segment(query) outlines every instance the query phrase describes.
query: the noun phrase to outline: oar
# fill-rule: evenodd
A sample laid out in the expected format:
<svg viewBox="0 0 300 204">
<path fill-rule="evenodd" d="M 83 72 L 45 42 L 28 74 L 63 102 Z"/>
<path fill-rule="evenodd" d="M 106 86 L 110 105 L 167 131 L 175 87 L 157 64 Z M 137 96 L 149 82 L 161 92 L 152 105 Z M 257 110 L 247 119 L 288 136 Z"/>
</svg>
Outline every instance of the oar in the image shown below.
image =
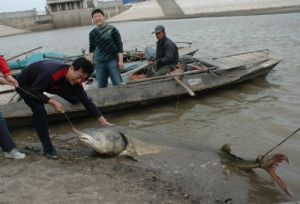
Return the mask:
<svg viewBox="0 0 300 204">
<path fill-rule="evenodd" d="M 126 83 L 128 84 L 138 83 L 142 82 L 156 80 L 168 78 L 171 78 L 181 76 L 189 75 L 197 73 L 202 73 L 207 72 L 211 69 L 206 68 L 208 69 L 199 70 L 185 71 L 187 72 L 172 74 L 164 75 L 151 77 L 139 80 L 134 81 L 130 81 Z"/>
<path fill-rule="evenodd" d="M 40 45 L 39 47 L 26 51 L 20 54 L 14 56 L 7 59 L 5 60 L 8 61 L 9 61 L 16 58 L 29 53 L 42 48 Z"/>
<path fill-rule="evenodd" d="M 176 76 L 172 78 L 180 85 L 188 92 L 190 96 L 195 96 L 195 93 L 182 81 Z"/>
</svg>

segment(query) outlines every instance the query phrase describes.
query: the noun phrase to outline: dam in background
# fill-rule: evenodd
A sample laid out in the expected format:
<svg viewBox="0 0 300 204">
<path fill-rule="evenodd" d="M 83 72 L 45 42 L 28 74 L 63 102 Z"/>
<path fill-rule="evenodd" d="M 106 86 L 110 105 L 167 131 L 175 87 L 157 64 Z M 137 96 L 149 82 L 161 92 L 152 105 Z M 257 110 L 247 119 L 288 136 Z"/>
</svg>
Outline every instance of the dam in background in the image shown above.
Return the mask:
<svg viewBox="0 0 300 204">
<path fill-rule="evenodd" d="M 114 22 L 140 20 L 178 19 L 182 18 L 205 17 L 223 16 L 244 15 L 256 15 L 280 13 L 300 12 L 300 0 L 287 0 L 283 1 L 273 0 L 196 0 L 149 0 L 138 3 L 103 9 L 107 16 L 109 22 Z M 0 13 L 0 37 L 36 31 L 77 26 L 90 25 L 91 23 L 91 19 L 90 15 L 93 8 L 86 8 L 84 9 L 71 10 L 55 12 L 45 15 L 39 15 L 35 10 L 23 11 L 4 13 Z"/>
</svg>

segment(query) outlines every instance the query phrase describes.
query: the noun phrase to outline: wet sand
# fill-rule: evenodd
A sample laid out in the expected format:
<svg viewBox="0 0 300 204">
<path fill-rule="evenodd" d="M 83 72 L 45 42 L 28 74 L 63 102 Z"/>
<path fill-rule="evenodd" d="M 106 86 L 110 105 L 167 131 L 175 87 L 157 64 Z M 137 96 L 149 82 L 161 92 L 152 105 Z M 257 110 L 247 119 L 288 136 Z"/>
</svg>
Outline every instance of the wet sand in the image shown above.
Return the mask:
<svg viewBox="0 0 300 204">
<path fill-rule="evenodd" d="M 253 203 L 257 198 L 265 203 L 272 201 L 268 199 L 263 199 L 259 193 L 249 199 L 247 195 L 249 183 L 262 192 L 268 191 L 275 196 L 277 201 L 285 200 L 284 195 L 277 186 L 269 182 L 269 176 L 259 174 L 251 174 L 247 175 L 232 168 L 224 168 L 224 164 L 220 163 L 216 150 L 205 145 L 200 145 L 196 142 L 188 144 L 188 148 L 183 148 L 187 144 L 185 140 L 178 140 L 169 147 L 163 145 L 171 143 L 168 137 L 161 138 L 145 131 L 144 139 L 151 139 L 154 144 L 159 143 L 162 147 L 145 143 L 147 148 L 144 149 L 142 143 L 139 143 L 145 154 L 134 159 L 127 157 L 113 157 L 101 156 L 88 147 L 82 145 L 72 133 L 62 134 L 51 134 L 52 140 L 60 157 L 58 160 L 50 160 L 42 155 L 41 145 L 37 138 L 36 134 L 26 130 L 22 130 L 29 137 L 15 138 L 19 149 L 28 156 L 22 160 L 14 160 L 6 159 L 0 156 L 0 203 L 106 203 L 128 203 L 132 204 L 149 203 L 173 203 L 177 204 L 194 203 L 224 203 L 223 201 L 228 200 L 232 203 Z M 256 180 L 262 178 L 259 185 L 251 180 Z M 141 134 L 144 131 L 133 131 Z"/>
<path fill-rule="evenodd" d="M 28 155 L 24 160 L 16 160 L 4 159 L 1 154 L 0 161 L 1 165 L 0 172 L 0 203 L 129 203 L 133 204 L 150 203 L 192 203 L 192 199 L 181 191 L 180 187 L 170 183 L 161 178 L 159 172 L 142 167 L 139 162 L 134 161 L 124 158 L 104 158 L 94 154 L 92 151 L 86 151 L 86 148 L 74 148 L 77 150 L 71 151 L 66 148 L 57 150 L 62 157 L 57 160 L 50 160 L 42 156 L 38 150 L 23 146 L 22 150 Z M 85 152 L 82 156 L 81 152 Z"/>
</svg>

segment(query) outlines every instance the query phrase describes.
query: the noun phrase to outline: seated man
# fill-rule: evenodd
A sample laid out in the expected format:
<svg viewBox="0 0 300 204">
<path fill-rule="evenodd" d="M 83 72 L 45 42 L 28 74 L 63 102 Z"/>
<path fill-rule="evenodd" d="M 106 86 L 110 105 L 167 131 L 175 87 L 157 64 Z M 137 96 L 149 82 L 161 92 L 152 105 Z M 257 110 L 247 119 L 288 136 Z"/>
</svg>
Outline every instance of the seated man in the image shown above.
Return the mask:
<svg viewBox="0 0 300 204">
<path fill-rule="evenodd" d="M 165 30 L 164 26 L 160 25 L 158 25 L 152 33 L 155 33 L 157 40 L 156 53 L 156 57 L 154 61 L 150 59 L 149 64 L 149 65 L 153 72 L 149 75 L 159 76 L 160 75 L 164 75 L 169 72 L 175 70 L 179 58 L 178 49 L 175 43 L 166 36 Z"/>
</svg>

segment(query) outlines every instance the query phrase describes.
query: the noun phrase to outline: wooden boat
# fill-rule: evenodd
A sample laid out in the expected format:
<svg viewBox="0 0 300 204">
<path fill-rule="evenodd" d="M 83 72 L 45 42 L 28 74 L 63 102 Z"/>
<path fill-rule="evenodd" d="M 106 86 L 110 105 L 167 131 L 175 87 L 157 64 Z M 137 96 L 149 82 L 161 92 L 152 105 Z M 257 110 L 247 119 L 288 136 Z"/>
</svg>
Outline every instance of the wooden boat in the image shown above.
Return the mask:
<svg viewBox="0 0 300 204">
<path fill-rule="evenodd" d="M 130 50 L 124 51 L 124 62 L 133 62 L 146 60 L 145 54 L 144 51 L 139 50 L 137 49 L 133 49 L 135 50 Z M 179 42 L 175 42 L 178 48 L 179 56 L 188 55 L 194 56 L 193 55 L 199 50 L 197 49 L 196 49 L 191 46 L 193 44 L 190 42 L 183 42 L 177 41 Z M 152 49 L 155 56 L 155 46 L 150 46 L 152 47 L 147 47 Z"/>
<path fill-rule="evenodd" d="M 268 50 L 257 51 L 215 58 L 200 59 L 183 66 L 188 70 L 184 72 L 149 78 L 137 81 L 131 81 L 123 85 L 99 89 L 92 86 L 87 85 L 87 93 L 97 106 L 101 108 L 102 112 L 106 112 L 118 110 L 134 106 L 150 103 L 161 100 L 188 94 L 192 95 L 197 94 L 197 95 L 210 90 L 228 86 L 239 83 L 265 75 L 273 69 L 281 60 L 269 56 Z M 0 106 L 0 110 L 4 115 L 10 127 L 17 127 L 31 124 L 31 119 L 32 113 L 28 106 L 25 105 L 23 101 L 13 103 Z M 52 96 L 63 104 L 67 115 L 71 118 L 87 116 L 87 112 L 81 104 L 76 105 L 72 105 L 57 96 Z M 57 113 L 48 105 L 45 106 L 49 115 L 49 121 L 65 120 L 64 114 Z"/>
<path fill-rule="evenodd" d="M 62 53 L 54 52 L 45 52 L 31 53 L 34 51 L 42 47 L 38 47 L 31 50 L 24 52 L 13 57 L 9 59 L 9 65 L 12 70 L 13 75 L 18 75 L 21 70 L 25 68 L 32 63 L 43 60 L 49 59 L 65 63 L 69 63 L 79 56 L 86 56 L 85 51 L 86 50 L 82 50 L 82 55 L 72 56 L 68 56 Z M 129 61 L 129 59 L 125 62 L 125 66 L 122 70 L 122 77 L 127 81 L 132 70 L 139 70 L 144 67 L 149 63 L 145 59 L 143 51 L 132 50 L 134 51 L 126 51 L 127 55 L 124 56 L 124 58 L 131 57 Z M 15 92 L 14 88 L 10 86 L 0 86 L 0 93 L 1 97 L 0 104 L 4 104 L 18 100 L 17 94 L 12 92 Z M 185 56 L 193 56 L 198 49 L 192 48 L 191 43 L 183 42 L 189 45 L 187 46 L 178 46 L 180 59 Z M 20 56 L 27 55 L 25 54 L 29 54 L 24 59 L 20 60 L 11 61 L 11 59 L 14 59 Z M 142 59 L 131 58 L 137 54 L 142 55 Z"/>
<path fill-rule="evenodd" d="M 13 61 L 9 59 L 8 58 L 8 63 L 10 68 L 16 76 L 16 74 L 17 74 L 23 69 L 35 62 L 47 59 L 49 59 L 62 62 L 64 63 L 68 63 L 72 61 L 76 58 L 82 56 L 86 56 L 87 58 L 86 50 L 82 49 L 81 54 L 82 55 L 70 56 L 69 56 L 63 53 L 55 52 L 32 52 L 34 51 L 41 48 L 42 47 L 38 47 L 31 50 L 25 52 L 21 54 L 17 55 L 17 57 L 21 55 L 21 56 L 27 54 L 23 59 L 18 59 Z M 140 63 L 140 62 L 145 60 L 144 51 L 141 51 L 136 49 L 134 50 L 129 50 L 124 52 L 124 59 L 125 65 L 124 72 L 133 69 L 141 64 Z M 191 47 L 191 43 L 187 42 L 178 42 L 178 48 L 180 57 L 181 56 L 185 55 L 189 55 L 193 56 L 198 49 Z M 179 45 L 181 44 L 187 44 L 185 45 Z"/>
</svg>

